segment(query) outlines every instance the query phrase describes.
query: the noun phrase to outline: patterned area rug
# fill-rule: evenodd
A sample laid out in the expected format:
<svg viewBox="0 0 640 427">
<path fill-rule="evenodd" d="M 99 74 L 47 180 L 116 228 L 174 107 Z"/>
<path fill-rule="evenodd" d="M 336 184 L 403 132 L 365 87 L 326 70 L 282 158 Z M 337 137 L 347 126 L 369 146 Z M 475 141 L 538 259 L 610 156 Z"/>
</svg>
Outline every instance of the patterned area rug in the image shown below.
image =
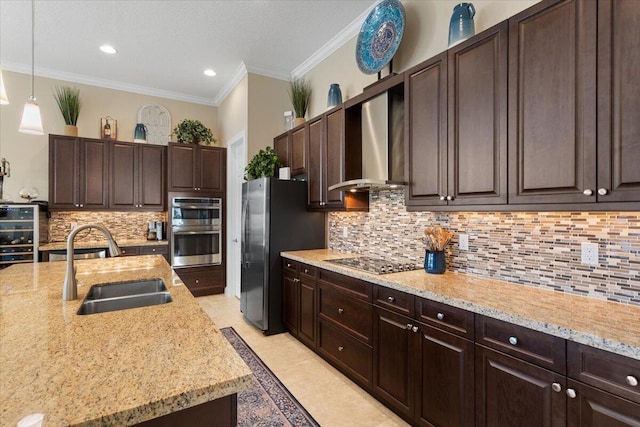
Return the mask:
<svg viewBox="0 0 640 427">
<path fill-rule="evenodd" d="M 238 405 L 237 414 L 239 427 L 260 426 L 320 426 L 313 418 L 237 333 L 232 327 L 221 328 L 222 333 L 253 372 L 254 378 L 254 386 L 238 393 Z"/>
</svg>

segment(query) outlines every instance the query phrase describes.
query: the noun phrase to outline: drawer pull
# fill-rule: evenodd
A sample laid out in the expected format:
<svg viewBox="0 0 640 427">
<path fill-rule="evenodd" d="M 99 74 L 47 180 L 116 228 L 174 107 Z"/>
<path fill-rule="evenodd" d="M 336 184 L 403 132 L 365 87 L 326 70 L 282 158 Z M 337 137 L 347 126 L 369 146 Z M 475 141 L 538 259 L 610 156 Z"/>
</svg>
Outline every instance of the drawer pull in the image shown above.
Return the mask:
<svg viewBox="0 0 640 427">
<path fill-rule="evenodd" d="M 306 274 L 310 271 L 306 268 L 304 270 L 305 275 Z"/>
<path fill-rule="evenodd" d="M 388 296 L 387 299 L 390 303 L 394 303 L 395 302 L 395 298 L 392 296 Z"/>
<path fill-rule="evenodd" d="M 198 284 L 199 283 L 199 279 L 195 279 L 195 283 Z"/>
<path fill-rule="evenodd" d="M 407 330 L 411 330 L 413 326 L 412 324 L 407 324 L 406 327 Z"/>
<path fill-rule="evenodd" d="M 638 379 L 634 376 L 630 375 L 626 377 L 626 383 L 629 385 L 634 387 L 638 385 Z"/>
<path fill-rule="evenodd" d="M 444 314 L 439 312 L 436 316 L 438 320 L 443 320 L 445 316 L 444 315 Z"/>
<path fill-rule="evenodd" d="M 338 310 L 337 310 L 339 314 L 343 314 L 344 313 L 344 309 L 342 308 L 338 308 Z"/>
<path fill-rule="evenodd" d="M 287 263 L 286 265 L 288 269 L 289 268 L 291 267 L 291 263 Z"/>
<path fill-rule="evenodd" d="M 556 392 L 560 392 L 562 389 L 561 385 L 558 383 L 553 383 L 551 387 L 552 387 L 552 390 Z"/>
<path fill-rule="evenodd" d="M 412 332 L 416 333 L 418 331 L 418 327 L 417 326 L 413 326 L 412 328 Z"/>
<path fill-rule="evenodd" d="M 512 336 L 511 338 L 510 336 L 508 340 L 510 344 L 515 346 L 516 345 L 518 344 L 518 340 L 517 338 Z"/>
<path fill-rule="evenodd" d="M 566 390 L 566 393 L 568 397 L 573 399 L 576 398 L 577 395 L 575 390 L 570 388 Z"/>
<path fill-rule="evenodd" d="M 296 283 L 300 282 L 300 279 L 296 278 L 293 279 L 294 283 Z"/>
<path fill-rule="evenodd" d="M 343 346 L 339 346 L 338 349 L 339 352 L 341 352 L 345 349 L 344 348 Z"/>
</svg>

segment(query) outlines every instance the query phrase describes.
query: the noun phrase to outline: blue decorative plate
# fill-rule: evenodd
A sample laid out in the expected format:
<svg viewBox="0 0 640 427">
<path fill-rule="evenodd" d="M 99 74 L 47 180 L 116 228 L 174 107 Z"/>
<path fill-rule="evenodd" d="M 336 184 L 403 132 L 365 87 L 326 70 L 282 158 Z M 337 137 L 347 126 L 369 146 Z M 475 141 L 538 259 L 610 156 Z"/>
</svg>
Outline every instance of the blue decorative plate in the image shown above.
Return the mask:
<svg viewBox="0 0 640 427">
<path fill-rule="evenodd" d="M 402 39 L 405 23 L 405 10 L 400 0 L 382 0 L 371 12 L 365 20 L 358 36 L 356 50 L 356 58 L 359 69 L 366 74 L 375 74 L 388 64 L 394 55 Z"/>
</svg>

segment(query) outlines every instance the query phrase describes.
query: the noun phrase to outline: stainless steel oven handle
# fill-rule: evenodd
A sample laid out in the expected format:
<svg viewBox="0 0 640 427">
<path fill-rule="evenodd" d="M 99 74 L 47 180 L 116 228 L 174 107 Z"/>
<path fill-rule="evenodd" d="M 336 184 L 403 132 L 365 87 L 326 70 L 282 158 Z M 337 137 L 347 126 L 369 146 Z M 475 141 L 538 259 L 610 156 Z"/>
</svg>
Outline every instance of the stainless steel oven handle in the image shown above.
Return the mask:
<svg viewBox="0 0 640 427">
<path fill-rule="evenodd" d="M 213 231 L 173 231 L 174 236 L 175 235 L 191 235 L 210 234 L 219 234 L 222 232 L 219 230 L 215 230 Z"/>
<path fill-rule="evenodd" d="M 208 206 L 188 205 L 174 205 L 171 207 L 180 209 L 199 210 L 220 210 L 222 206 L 216 205 L 218 206 Z"/>
</svg>

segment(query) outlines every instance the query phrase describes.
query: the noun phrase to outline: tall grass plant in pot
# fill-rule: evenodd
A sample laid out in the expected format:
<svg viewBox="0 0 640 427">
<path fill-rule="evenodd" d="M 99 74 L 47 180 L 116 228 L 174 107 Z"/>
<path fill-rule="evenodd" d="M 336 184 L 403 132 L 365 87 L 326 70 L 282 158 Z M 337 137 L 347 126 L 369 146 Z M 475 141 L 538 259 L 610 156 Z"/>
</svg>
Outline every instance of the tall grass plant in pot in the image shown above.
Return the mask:
<svg viewBox="0 0 640 427">
<path fill-rule="evenodd" d="M 290 83 L 289 94 L 292 105 L 296 115 L 295 124 L 296 126 L 305 122 L 305 116 L 309 105 L 311 93 L 311 87 L 309 82 L 307 82 L 305 78 L 298 78 L 300 79 L 295 79 Z"/>
<path fill-rule="evenodd" d="M 77 122 L 82 104 L 79 89 L 66 86 L 55 86 L 54 98 L 60 110 L 65 122 L 65 127 L 64 131 L 65 135 L 74 136 L 78 136 Z"/>
</svg>

